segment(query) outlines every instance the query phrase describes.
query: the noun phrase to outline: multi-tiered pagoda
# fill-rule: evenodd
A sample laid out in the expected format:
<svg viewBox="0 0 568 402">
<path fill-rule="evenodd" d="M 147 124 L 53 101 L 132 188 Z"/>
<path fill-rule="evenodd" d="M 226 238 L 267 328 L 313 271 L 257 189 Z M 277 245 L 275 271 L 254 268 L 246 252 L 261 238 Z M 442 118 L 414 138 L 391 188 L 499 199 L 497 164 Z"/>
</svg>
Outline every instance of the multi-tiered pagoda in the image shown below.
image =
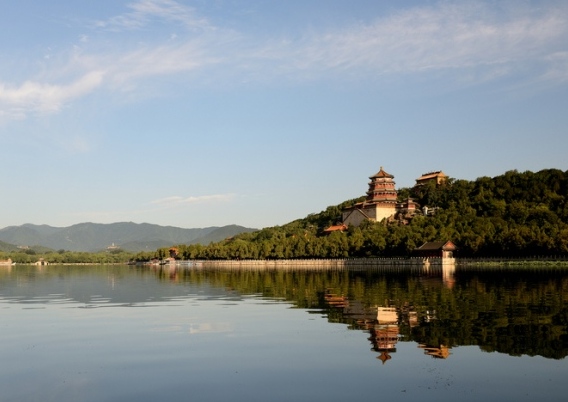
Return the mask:
<svg viewBox="0 0 568 402">
<path fill-rule="evenodd" d="M 395 188 L 394 176 L 384 171 L 382 166 L 379 172 L 370 177 L 369 188 L 367 192 L 366 203 L 384 203 L 389 204 L 396 203 L 397 199 L 397 192 Z"/>
<path fill-rule="evenodd" d="M 388 173 L 381 167 L 378 173 L 370 177 L 369 187 L 365 201 L 354 205 L 348 208 L 343 211 L 343 223 L 348 226 L 351 225 L 357 226 L 366 220 L 380 221 L 386 218 L 389 218 L 395 214 L 397 210 L 397 192 L 395 188 L 394 176 Z"/>
</svg>

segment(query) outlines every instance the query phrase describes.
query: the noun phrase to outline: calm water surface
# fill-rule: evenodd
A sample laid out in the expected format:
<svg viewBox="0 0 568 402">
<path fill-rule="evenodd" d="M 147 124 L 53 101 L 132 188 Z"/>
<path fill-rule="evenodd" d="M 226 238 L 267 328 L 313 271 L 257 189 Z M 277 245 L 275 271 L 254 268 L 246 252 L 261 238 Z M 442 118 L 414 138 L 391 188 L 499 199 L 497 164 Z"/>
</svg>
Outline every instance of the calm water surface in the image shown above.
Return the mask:
<svg viewBox="0 0 568 402">
<path fill-rule="evenodd" d="M 435 401 L 566 401 L 568 384 L 568 270 L 458 270 L 452 274 L 434 270 L 336 270 L 314 271 L 289 269 L 283 270 L 119 267 L 51 266 L 42 268 L 18 266 L 0 268 L 0 401 L 335 401 L 358 400 Z"/>
</svg>

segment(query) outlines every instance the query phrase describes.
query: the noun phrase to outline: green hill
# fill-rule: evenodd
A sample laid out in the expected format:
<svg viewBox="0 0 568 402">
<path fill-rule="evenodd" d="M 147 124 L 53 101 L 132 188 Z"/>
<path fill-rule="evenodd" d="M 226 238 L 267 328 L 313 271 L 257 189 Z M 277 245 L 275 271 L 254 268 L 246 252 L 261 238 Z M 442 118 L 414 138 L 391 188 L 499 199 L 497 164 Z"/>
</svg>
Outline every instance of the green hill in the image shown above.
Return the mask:
<svg viewBox="0 0 568 402">
<path fill-rule="evenodd" d="M 18 250 L 17 246 L 1 241 L 0 242 L 0 251 L 3 252 L 9 252 L 16 251 Z"/>
<path fill-rule="evenodd" d="M 366 221 L 359 226 L 326 234 L 323 229 L 341 221 L 342 210 L 364 198 L 352 199 L 284 225 L 255 230 L 234 225 L 199 229 L 185 229 L 146 224 L 118 223 L 108 225 L 85 223 L 63 228 L 27 224 L 0 230 L 0 251 L 13 252 L 19 246 L 36 244 L 56 250 L 85 251 L 101 251 L 113 243 L 123 250 L 138 252 L 143 251 L 166 257 L 169 246 L 178 245 L 180 258 L 228 259 L 326 258 L 388 256 L 409 256 L 413 249 L 428 241 L 452 240 L 459 248 L 457 257 L 487 256 L 496 257 L 568 256 L 568 173 L 557 169 L 547 169 L 537 172 L 519 172 L 514 170 L 495 177 L 481 177 L 473 181 L 450 178 L 441 185 L 430 184 L 398 190 L 399 201 L 411 197 L 430 212 L 423 214 L 419 208 L 412 219 L 377 222 Z"/>
<path fill-rule="evenodd" d="M 341 221 L 342 209 L 360 200 L 354 199 L 281 226 L 267 228 L 251 233 L 244 233 L 206 247 L 199 245 L 180 246 L 180 254 L 185 258 L 234 259 L 363 257 L 370 256 L 409 256 L 412 250 L 427 241 L 451 240 L 459 246 L 457 255 L 462 257 L 479 256 L 518 257 L 544 255 L 568 255 L 568 173 L 557 169 L 546 169 L 535 173 L 528 171 L 521 173 L 515 170 L 496 177 L 482 177 L 473 181 L 459 180 L 451 178 L 439 186 L 432 184 L 398 190 L 400 201 L 410 196 L 423 207 L 428 207 L 429 215 L 423 215 L 420 210 L 409 223 L 396 220 L 390 223 L 364 222 L 360 227 L 351 227 L 345 232 L 334 232 L 326 236 L 322 229 Z"/>
</svg>

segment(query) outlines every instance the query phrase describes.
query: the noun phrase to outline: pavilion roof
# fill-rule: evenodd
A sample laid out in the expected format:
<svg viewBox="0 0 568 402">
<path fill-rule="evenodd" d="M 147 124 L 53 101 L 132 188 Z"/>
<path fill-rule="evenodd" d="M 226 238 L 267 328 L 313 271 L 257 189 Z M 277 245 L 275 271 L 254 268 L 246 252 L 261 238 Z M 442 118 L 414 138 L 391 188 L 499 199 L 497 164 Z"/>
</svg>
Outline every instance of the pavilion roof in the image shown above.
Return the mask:
<svg viewBox="0 0 568 402">
<path fill-rule="evenodd" d="M 440 251 L 438 250 L 451 251 L 456 250 L 457 248 L 453 242 L 449 241 L 437 241 L 435 242 L 426 242 L 419 247 L 418 247 L 414 250 L 419 251 Z"/>
</svg>

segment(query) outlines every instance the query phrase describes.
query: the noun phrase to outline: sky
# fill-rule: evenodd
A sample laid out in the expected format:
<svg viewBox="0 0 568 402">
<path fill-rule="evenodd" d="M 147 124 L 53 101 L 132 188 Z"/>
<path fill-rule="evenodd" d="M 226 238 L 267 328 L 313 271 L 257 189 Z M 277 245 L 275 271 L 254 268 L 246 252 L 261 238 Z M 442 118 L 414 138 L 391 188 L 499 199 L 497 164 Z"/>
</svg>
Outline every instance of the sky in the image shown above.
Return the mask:
<svg viewBox="0 0 568 402">
<path fill-rule="evenodd" d="M 561 0 L 462 1 L 290 0 L 101 0 L 3 1 L 0 18 L 0 142 L 2 150 L 0 184 L 0 228 L 28 223 L 62 227 L 84 222 L 106 223 L 131 222 L 195 228 L 236 224 L 256 229 L 281 225 L 367 193 L 369 178 L 382 168 L 395 176 L 396 188 L 411 187 L 422 173 L 441 170 L 452 178 L 469 180 L 497 176 L 514 169 L 522 172 L 553 168 L 568 171 L 568 2 Z"/>
</svg>

